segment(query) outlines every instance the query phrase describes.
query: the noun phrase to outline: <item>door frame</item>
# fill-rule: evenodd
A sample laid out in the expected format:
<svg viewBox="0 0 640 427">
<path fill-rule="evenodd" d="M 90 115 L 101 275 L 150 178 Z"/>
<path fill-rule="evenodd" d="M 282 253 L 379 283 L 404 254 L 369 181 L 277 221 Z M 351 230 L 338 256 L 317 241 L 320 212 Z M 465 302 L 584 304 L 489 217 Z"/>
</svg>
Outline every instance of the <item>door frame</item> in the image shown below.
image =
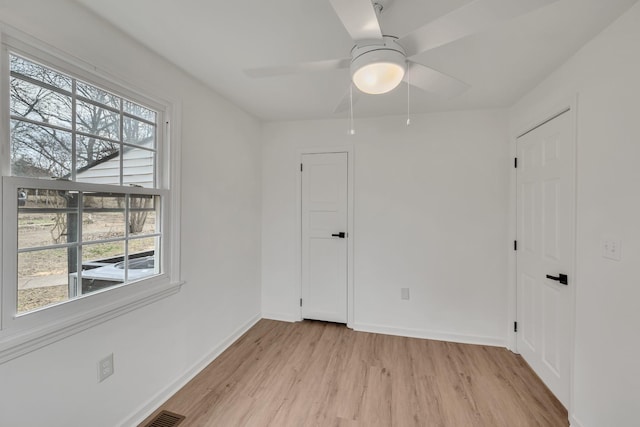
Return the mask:
<svg viewBox="0 0 640 427">
<path fill-rule="evenodd" d="M 517 230 L 517 207 L 518 199 L 517 170 L 512 164 L 517 155 L 517 142 L 518 138 L 562 114 L 569 114 L 570 126 L 570 138 L 573 142 L 574 174 L 574 222 L 572 231 L 573 239 L 573 264 L 568 267 L 569 276 L 573 278 L 569 287 L 571 303 L 569 317 L 570 321 L 569 328 L 570 339 L 569 348 L 569 404 L 567 409 L 570 417 L 574 406 L 574 369 L 576 293 L 579 280 L 576 269 L 577 262 L 578 226 L 578 192 L 578 134 L 577 129 L 578 93 L 567 99 L 543 103 L 536 108 L 521 115 L 519 125 L 510 127 L 510 182 L 509 225 L 508 284 L 508 301 L 507 348 L 514 353 L 519 354 L 517 346 L 517 334 L 514 330 L 514 322 L 518 320 L 517 303 L 518 299 L 517 286 L 517 261 L 516 252 L 513 248 L 513 241 L 518 241 Z"/>
<path fill-rule="evenodd" d="M 296 162 L 295 167 L 297 171 L 296 176 L 296 228 L 295 232 L 296 240 L 296 277 L 299 282 L 298 287 L 298 299 L 302 298 L 302 174 L 300 170 L 303 155 L 312 154 L 347 153 L 347 193 L 347 231 L 348 235 L 347 242 L 347 326 L 353 330 L 354 318 L 354 301 L 355 297 L 354 284 L 354 271 L 353 267 L 354 251 L 354 239 L 355 235 L 354 228 L 354 148 L 353 144 L 335 146 L 302 148 L 298 149 L 295 158 Z M 298 321 L 303 320 L 302 313 L 302 307 L 298 305 Z"/>
</svg>

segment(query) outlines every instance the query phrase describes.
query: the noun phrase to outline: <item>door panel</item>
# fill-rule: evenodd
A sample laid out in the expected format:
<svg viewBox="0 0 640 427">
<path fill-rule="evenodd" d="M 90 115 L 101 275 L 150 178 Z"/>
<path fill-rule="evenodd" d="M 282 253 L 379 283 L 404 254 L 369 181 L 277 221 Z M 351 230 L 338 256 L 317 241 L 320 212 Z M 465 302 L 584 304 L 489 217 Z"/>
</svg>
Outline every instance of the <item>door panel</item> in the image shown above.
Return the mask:
<svg viewBox="0 0 640 427">
<path fill-rule="evenodd" d="M 328 153 L 324 154 L 303 154 L 302 191 L 302 318 L 347 323 L 347 240 L 348 236 L 347 223 L 347 187 L 347 153 Z M 345 232 L 345 239 L 331 235 Z"/>
<path fill-rule="evenodd" d="M 535 197 L 536 193 L 536 183 L 528 182 L 522 184 L 521 194 L 522 200 L 522 206 L 520 210 L 522 217 L 522 236 L 523 250 L 533 252 L 536 250 L 535 245 L 535 233 L 536 227 L 534 223 L 534 213 L 536 209 Z"/>
<path fill-rule="evenodd" d="M 560 311 L 557 303 L 562 300 L 556 285 L 545 284 L 543 287 L 543 315 L 544 331 L 543 335 L 544 339 L 542 355 L 542 360 L 546 365 L 556 376 L 560 376 L 560 355 L 558 351 L 561 347 L 557 327 L 558 323 L 562 320 L 560 317 Z"/>
<path fill-rule="evenodd" d="M 559 188 L 559 181 L 555 179 L 546 181 L 543 188 L 543 206 L 544 210 L 543 225 L 544 237 L 543 235 L 544 247 L 544 256 L 551 261 L 559 261 L 559 248 L 560 244 L 559 240 L 560 236 L 558 230 L 558 220 L 559 208 L 558 204 Z"/>
<path fill-rule="evenodd" d="M 566 112 L 517 139 L 518 156 L 520 167 L 517 171 L 518 204 L 517 231 L 522 244 L 516 253 L 518 281 L 518 350 L 529 364 L 561 402 L 567 407 L 569 400 L 573 302 L 574 296 L 572 278 L 574 258 L 575 188 L 575 145 L 571 130 L 571 114 Z M 557 277 L 559 273 L 569 274 L 569 286 L 547 278 L 547 274 Z"/>
<path fill-rule="evenodd" d="M 522 278 L 521 287 L 523 296 L 521 320 L 519 322 L 522 332 L 522 338 L 532 353 L 536 351 L 536 324 L 534 320 L 535 305 L 535 280 L 531 277 L 523 273 Z"/>
<path fill-rule="evenodd" d="M 309 241 L 308 292 L 303 298 L 303 313 L 306 313 L 305 318 L 313 318 L 322 320 L 343 321 L 343 317 L 338 314 L 342 309 L 337 305 L 342 303 L 341 293 L 347 293 L 342 278 L 342 251 L 336 249 L 336 241 L 326 238 L 316 238 Z"/>
</svg>

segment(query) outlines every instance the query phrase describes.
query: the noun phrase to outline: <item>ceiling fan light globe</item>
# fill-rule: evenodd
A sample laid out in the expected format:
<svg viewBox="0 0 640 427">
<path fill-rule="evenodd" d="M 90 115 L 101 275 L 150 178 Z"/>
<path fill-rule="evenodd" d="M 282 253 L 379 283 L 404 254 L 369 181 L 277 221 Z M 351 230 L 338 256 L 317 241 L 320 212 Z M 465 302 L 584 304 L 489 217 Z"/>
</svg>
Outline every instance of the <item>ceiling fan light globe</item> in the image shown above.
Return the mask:
<svg viewBox="0 0 640 427">
<path fill-rule="evenodd" d="M 368 94 L 381 94 L 389 92 L 398 86 L 404 77 L 405 72 L 405 68 L 396 63 L 381 62 L 366 65 L 360 68 L 353 73 L 353 81 L 357 88 L 361 91 Z"/>
<path fill-rule="evenodd" d="M 407 64 L 406 57 L 400 47 L 396 45 L 393 39 L 385 40 L 385 45 L 372 45 L 357 47 L 353 50 L 354 58 L 351 64 L 351 68 L 352 80 L 355 86 L 361 91 L 368 94 L 381 94 L 389 92 L 398 86 L 403 79 L 405 74 Z"/>
</svg>

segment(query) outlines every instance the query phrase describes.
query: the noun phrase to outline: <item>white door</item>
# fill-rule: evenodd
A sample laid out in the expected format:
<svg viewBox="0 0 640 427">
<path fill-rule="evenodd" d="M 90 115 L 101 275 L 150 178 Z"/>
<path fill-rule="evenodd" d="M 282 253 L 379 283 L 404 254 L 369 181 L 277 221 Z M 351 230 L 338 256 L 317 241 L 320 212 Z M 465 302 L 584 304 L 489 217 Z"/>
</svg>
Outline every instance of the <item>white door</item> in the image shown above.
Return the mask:
<svg viewBox="0 0 640 427">
<path fill-rule="evenodd" d="M 518 158 L 517 173 L 518 192 L 517 221 L 517 278 L 518 318 L 517 343 L 518 351 L 561 402 L 568 408 L 570 388 L 570 375 L 574 286 L 572 274 L 574 261 L 575 185 L 575 144 L 571 127 L 571 112 L 566 112 L 517 139 Z"/>
<path fill-rule="evenodd" d="M 302 249 L 302 318 L 343 323 L 347 323 L 347 240 L 348 236 L 347 221 L 348 217 L 347 153 L 328 153 L 324 154 L 306 154 L 302 156 Z"/>
</svg>

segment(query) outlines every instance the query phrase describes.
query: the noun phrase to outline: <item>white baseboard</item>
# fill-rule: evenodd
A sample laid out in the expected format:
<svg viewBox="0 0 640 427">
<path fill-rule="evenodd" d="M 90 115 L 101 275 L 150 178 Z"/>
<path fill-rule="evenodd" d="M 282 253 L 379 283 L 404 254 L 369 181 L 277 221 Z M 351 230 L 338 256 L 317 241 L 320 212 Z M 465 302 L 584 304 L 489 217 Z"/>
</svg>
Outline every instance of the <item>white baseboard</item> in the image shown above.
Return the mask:
<svg viewBox="0 0 640 427">
<path fill-rule="evenodd" d="M 299 317 L 291 314 L 285 313 L 271 313 L 267 312 L 262 314 L 262 318 L 266 319 L 273 320 L 288 322 L 297 322 L 301 320 Z"/>
<path fill-rule="evenodd" d="M 417 329 L 388 327 L 384 326 L 359 323 L 355 323 L 352 328 L 357 331 L 367 332 L 398 336 L 454 342 L 458 343 L 484 345 L 500 347 L 506 347 L 506 338 L 485 336 L 465 335 Z"/>
<path fill-rule="evenodd" d="M 583 424 L 577 419 L 575 415 L 571 414 L 569 417 L 570 427 L 584 427 L 584 424 Z"/>
<path fill-rule="evenodd" d="M 143 421 L 161 405 L 185 385 L 214 360 L 241 336 L 261 319 L 261 315 L 255 315 L 225 339 L 210 352 L 197 362 L 182 375 L 167 386 L 155 395 L 144 404 L 132 415 L 125 420 L 120 425 L 124 427 L 137 426 Z"/>
</svg>

